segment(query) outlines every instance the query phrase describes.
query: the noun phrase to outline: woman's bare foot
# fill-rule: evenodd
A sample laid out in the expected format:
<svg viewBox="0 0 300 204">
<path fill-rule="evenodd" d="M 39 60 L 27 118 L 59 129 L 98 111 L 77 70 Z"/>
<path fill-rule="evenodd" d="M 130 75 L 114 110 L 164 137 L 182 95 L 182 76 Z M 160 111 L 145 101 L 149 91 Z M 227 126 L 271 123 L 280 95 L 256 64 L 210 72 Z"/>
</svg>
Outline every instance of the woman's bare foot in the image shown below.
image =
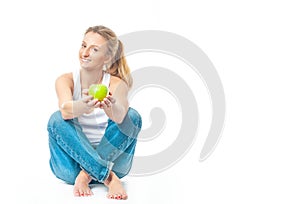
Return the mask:
<svg viewBox="0 0 300 204">
<path fill-rule="evenodd" d="M 108 192 L 107 197 L 110 199 L 126 200 L 128 197 L 126 192 L 122 185 L 121 181 L 120 180 L 115 174 L 114 172 L 110 171 L 109 177 L 107 179 L 104 183 L 108 188 Z"/>
<path fill-rule="evenodd" d="M 74 193 L 74 196 L 88 196 L 93 195 L 93 194 L 90 188 L 89 189 L 89 184 L 91 181 L 92 180 L 90 176 L 83 170 L 82 169 L 78 175 L 75 181 L 73 193 Z"/>
</svg>

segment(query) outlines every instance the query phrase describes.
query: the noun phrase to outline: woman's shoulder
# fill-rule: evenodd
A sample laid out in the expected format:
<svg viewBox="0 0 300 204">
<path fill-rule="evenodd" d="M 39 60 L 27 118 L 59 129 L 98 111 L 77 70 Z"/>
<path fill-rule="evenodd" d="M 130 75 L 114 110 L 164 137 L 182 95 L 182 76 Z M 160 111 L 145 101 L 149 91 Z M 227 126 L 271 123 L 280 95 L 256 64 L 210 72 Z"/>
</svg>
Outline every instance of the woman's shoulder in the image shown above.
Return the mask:
<svg viewBox="0 0 300 204">
<path fill-rule="evenodd" d="M 126 85 L 125 81 L 120 78 L 116 76 L 111 75 L 110 81 L 110 85 Z"/>
<path fill-rule="evenodd" d="M 73 73 L 71 72 L 67 73 L 64 73 L 57 77 L 56 82 L 57 83 L 69 83 L 67 84 L 72 83 L 73 85 Z"/>
<path fill-rule="evenodd" d="M 111 84 L 112 83 L 118 83 L 121 79 L 120 78 L 116 76 L 110 75 Z"/>
<path fill-rule="evenodd" d="M 64 73 L 58 76 L 57 79 L 58 80 L 73 80 L 73 73 L 71 72 L 67 72 L 69 73 Z"/>
<path fill-rule="evenodd" d="M 124 88 L 127 89 L 128 89 L 128 87 L 125 81 L 120 78 L 116 76 L 111 75 L 110 84 L 110 88 L 114 90 L 115 89 L 118 87 L 121 88 L 122 86 L 124 90 Z"/>
</svg>

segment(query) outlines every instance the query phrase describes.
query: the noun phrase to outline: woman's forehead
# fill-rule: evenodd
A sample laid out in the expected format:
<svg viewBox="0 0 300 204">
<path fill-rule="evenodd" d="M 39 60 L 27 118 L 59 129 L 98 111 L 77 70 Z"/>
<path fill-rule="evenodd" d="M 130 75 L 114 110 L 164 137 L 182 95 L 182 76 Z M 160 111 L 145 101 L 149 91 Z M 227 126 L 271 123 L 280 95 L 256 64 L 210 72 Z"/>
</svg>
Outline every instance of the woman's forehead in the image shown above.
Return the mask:
<svg viewBox="0 0 300 204">
<path fill-rule="evenodd" d="M 102 36 L 97 33 L 92 32 L 88 32 L 90 33 L 85 34 L 83 41 L 84 42 L 90 45 L 103 46 L 103 44 L 107 43 L 106 42 L 106 41 Z"/>
</svg>

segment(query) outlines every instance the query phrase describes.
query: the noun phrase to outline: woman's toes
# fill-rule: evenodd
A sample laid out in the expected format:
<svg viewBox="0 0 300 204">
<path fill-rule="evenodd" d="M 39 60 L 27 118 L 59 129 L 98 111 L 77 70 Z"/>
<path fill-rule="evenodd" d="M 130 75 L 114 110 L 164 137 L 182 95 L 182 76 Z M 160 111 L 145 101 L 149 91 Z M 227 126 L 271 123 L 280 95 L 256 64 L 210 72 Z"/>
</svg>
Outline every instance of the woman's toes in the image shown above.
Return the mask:
<svg viewBox="0 0 300 204">
<path fill-rule="evenodd" d="M 82 190 L 79 190 L 80 197 L 81 196 L 85 195 L 84 194 Z"/>
<path fill-rule="evenodd" d="M 122 199 L 125 200 L 129 197 L 128 196 L 127 194 L 122 194 Z"/>
<path fill-rule="evenodd" d="M 94 195 L 93 194 L 93 193 L 90 189 L 88 192 L 88 196 Z"/>
<path fill-rule="evenodd" d="M 77 191 L 75 191 L 74 194 L 74 196 L 79 197 L 80 195 L 81 194 Z"/>
</svg>

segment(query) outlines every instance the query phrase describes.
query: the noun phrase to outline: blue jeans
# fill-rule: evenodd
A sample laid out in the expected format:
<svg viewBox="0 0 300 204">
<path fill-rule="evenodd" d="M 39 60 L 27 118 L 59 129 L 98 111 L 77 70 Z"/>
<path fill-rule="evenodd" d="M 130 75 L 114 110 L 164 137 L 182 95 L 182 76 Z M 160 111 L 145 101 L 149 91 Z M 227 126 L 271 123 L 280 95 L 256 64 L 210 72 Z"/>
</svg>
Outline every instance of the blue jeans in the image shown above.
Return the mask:
<svg viewBox="0 0 300 204">
<path fill-rule="evenodd" d="M 50 168 L 56 177 L 70 184 L 74 184 L 76 177 L 83 168 L 95 181 L 102 183 L 106 180 L 111 169 L 120 179 L 129 173 L 132 164 L 138 133 L 140 132 L 142 124 L 142 119 L 138 112 L 130 107 L 122 123 L 118 124 L 108 118 L 108 124 L 105 133 L 98 146 L 94 149 L 83 132 L 77 119 L 65 120 L 61 117 L 61 112 L 57 111 L 52 114 L 48 122 L 49 143 L 50 153 Z"/>
</svg>

